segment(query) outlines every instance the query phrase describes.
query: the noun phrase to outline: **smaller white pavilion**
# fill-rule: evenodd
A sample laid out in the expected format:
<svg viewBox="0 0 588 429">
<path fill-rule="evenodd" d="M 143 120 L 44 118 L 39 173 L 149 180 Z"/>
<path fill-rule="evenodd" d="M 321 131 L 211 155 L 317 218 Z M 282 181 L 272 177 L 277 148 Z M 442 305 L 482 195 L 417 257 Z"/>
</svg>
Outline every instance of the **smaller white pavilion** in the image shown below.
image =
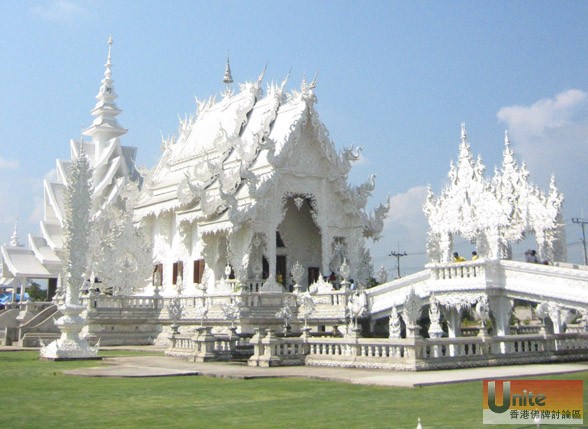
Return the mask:
<svg viewBox="0 0 588 429">
<path fill-rule="evenodd" d="M 424 209 L 430 226 L 427 248 L 431 262 L 451 262 L 453 237 L 457 235 L 472 242 L 477 250 L 479 257 L 491 259 L 512 259 L 512 245 L 519 242 L 528 236 L 534 234 L 540 260 L 565 262 L 567 258 L 565 235 L 565 225 L 563 221 L 563 196 L 556 186 L 553 175 L 547 194 L 529 182 L 529 173 L 524 163 L 520 166 L 514 157 L 507 131 L 505 135 L 502 167 L 495 171 L 491 180 L 484 177 L 485 168 L 480 157 L 474 160 L 467 138 L 465 127 L 462 123 L 461 139 L 457 164 L 451 163 L 449 174 L 449 183 L 438 198 L 434 197 L 430 187 Z"/>
</svg>

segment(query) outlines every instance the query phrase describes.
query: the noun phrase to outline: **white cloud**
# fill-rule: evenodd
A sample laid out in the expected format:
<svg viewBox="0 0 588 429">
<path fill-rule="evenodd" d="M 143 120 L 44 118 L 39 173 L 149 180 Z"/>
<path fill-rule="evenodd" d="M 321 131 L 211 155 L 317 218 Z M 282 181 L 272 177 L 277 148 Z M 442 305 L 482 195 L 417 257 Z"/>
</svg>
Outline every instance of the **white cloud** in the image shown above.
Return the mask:
<svg viewBox="0 0 588 429">
<path fill-rule="evenodd" d="M 406 228 L 420 230 L 422 225 L 426 220 L 423 211 L 423 205 L 425 201 L 427 193 L 427 186 L 417 186 L 410 189 L 403 193 L 397 194 L 391 197 L 390 202 L 390 209 L 388 218 L 386 220 L 386 226 L 393 225 L 400 225 Z"/>
<path fill-rule="evenodd" d="M 577 89 L 571 89 L 558 94 L 552 99 L 542 99 L 529 106 L 522 106 L 518 105 L 501 108 L 497 115 L 499 120 L 508 124 L 513 131 L 529 136 L 542 136 L 547 130 L 566 127 L 573 123 L 574 117 L 581 109 L 586 107 L 587 95 L 585 92 Z"/>
<path fill-rule="evenodd" d="M 38 222 L 41 218 L 42 213 L 43 189 L 41 178 L 29 176 L 28 174 L 6 169 L 0 169 L 0 208 L 0 244 L 9 241 L 16 220 L 18 217 L 18 232 L 21 238 L 21 242 L 25 243 L 27 234 L 31 232 L 38 234 L 39 230 Z M 37 208 L 34 205 L 40 206 L 41 212 L 39 213 Z"/>
<path fill-rule="evenodd" d="M 44 191 L 43 180 L 54 181 L 56 178 L 56 170 L 57 169 L 53 168 L 44 175 L 42 179 L 34 179 L 32 186 L 32 191 L 33 207 L 28 218 L 29 223 L 33 225 L 38 225 L 43 218 L 44 212 Z M 33 233 L 38 233 L 38 231 L 34 230 Z"/>
<path fill-rule="evenodd" d="M 14 170 L 19 169 L 20 165 L 19 161 L 15 160 L 3 159 L 5 158 L 0 157 L 0 170 Z"/>
<path fill-rule="evenodd" d="M 33 13 L 48 21 L 66 21 L 89 16 L 89 12 L 78 2 L 70 0 L 53 0 L 44 4 L 32 8 Z"/>
<path fill-rule="evenodd" d="M 389 270 L 390 279 L 397 275 L 396 259 L 389 255 L 393 251 L 408 252 L 408 256 L 401 259 L 401 275 L 409 274 L 423 269 L 427 261 L 425 250 L 428 225 L 422 208 L 426 198 L 427 186 L 416 186 L 404 192 L 391 196 L 389 215 L 385 222 L 382 238 L 371 246 L 376 271 L 381 265 Z"/>
<path fill-rule="evenodd" d="M 499 120 L 507 125 L 510 132 L 513 147 L 529 165 L 532 173 L 543 174 L 543 183 L 547 180 L 551 173 L 555 173 L 556 177 L 566 179 L 569 175 L 580 170 L 585 170 L 585 164 L 588 159 L 588 152 L 585 147 L 588 142 L 588 94 L 582 90 L 573 89 L 557 94 L 553 99 L 542 99 L 528 106 L 513 106 L 501 108 L 497 115 Z"/>
</svg>

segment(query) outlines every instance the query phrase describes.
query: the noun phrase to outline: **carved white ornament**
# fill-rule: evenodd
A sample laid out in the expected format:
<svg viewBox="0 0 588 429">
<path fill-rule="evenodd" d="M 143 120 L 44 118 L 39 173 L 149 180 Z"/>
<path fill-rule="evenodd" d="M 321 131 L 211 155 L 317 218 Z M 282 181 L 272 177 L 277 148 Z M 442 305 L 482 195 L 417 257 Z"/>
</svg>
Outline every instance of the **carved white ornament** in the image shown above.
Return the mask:
<svg viewBox="0 0 588 429">
<path fill-rule="evenodd" d="M 79 336 L 87 321 L 80 315 L 85 308 L 80 305 L 80 291 L 87 277 L 87 257 L 91 224 L 90 216 L 91 208 L 92 170 L 81 145 L 80 151 L 69 172 L 68 183 L 65 194 L 64 245 L 64 261 L 65 295 L 63 304 L 58 307 L 62 315 L 54 324 L 61 330 L 61 337 L 47 345 L 43 344 L 40 352 L 42 357 L 51 359 L 64 358 L 83 358 L 96 357 L 98 352 L 98 346 L 90 346 L 86 340 Z"/>
<path fill-rule="evenodd" d="M 479 257 L 495 259 L 510 259 L 510 246 L 524 238 L 526 234 L 535 233 L 539 254 L 541 259 L 565 261 L 565 234 L 562 211 L 563 197 L 552 178 L 547 196 L 528 181 L 529 174 L 524 164 L 520 167 L 516 161 L 507 135 L 505 135 L 505 145 L 501 170 L 495 171 L 493 178 L 489 180 L 484 177 L 485 168 L 480 158 L 474 160 L 463 124 L 458 164 L 450 164 L 449 185 L 444 189 L 439 197 L 435 198 L 430 187 L 424 208 L 430 227 L 427 248 L 431 261 L 449 262 L 451 258 L 453 235 L 458 235 L 475 243 Z"/>
<path fill-rule="evenodd" d="M 289 305 L 287 304 L 280 308 L 280 309 L 276 314 L 275 316 L 283 320 L 284 327 L 288 327 L 290 325 L 290 321 L 292 317 L 293 316 Z"/>
<path fill-rule="evenodd" d="M 235 320 L 239 317 L 241 310 L 241 303 L 235 300 L 231 300 L 229 303 L 225 303 L 221 304 L 222 312 L 225 318 L 231 322 L 231 327 L 234 327 Z"/>
<path fill-rule="evenodd" d="M 304 202 L 304 198 L 298 196 L 294 198 L 295 205 L 299 211 Z"/>
<path fill-rule="evenodd" d="M 429 301 L 429 314 L 430 324 L 428 332 L 431 338 L 440 337 L 443 331 L 440 323 L 441 317 L 441 313 L 439 303 L 432 294 Z"/>
<path fill-rule="evenodd" d="M 422 302 L 420 297 L 418 296 L 413 288 L 411 288 L 405 298 L 403 312 L 402 311 L 404 321 L 408 325 L 414 326 L 421 315 L 422 307 Z"/>
<path fill-rule="evenodd" d="M 357 330 L 358 326 L 358 319 L 362 317 L 364 313 L 367 309 L 367 298 L 364 292 L 356 292 L 349 297 L 347 308 L 349 317 L 354 320 L 354 326 Z"/>
<path fill-rule="evenodd" d="M 298 314 L 303 317 L 304 323 L 304 327 L 307 328 L 307 319 L 314 313 L 315 309 L 315 303 L 314 299 L 309 291 L 305 291 L 297 297 L 297 303 L 299 307 L 298 310 Z"/>
<path fill-rule="evenodd" d="M 292 277 L 296 285 L 299 285 L 301 281 L 305 271 L 303 266 L 297 261 L 294 265 L 291 270 Z"/>
<path fill-rule="evenodd" d="M 395 307 L 392 307 L 389 320 L 389 338 L 400 338 L 401 336 L 401 324 L 400 319 L 398 315 L 398 313 Z"/>
</svg>

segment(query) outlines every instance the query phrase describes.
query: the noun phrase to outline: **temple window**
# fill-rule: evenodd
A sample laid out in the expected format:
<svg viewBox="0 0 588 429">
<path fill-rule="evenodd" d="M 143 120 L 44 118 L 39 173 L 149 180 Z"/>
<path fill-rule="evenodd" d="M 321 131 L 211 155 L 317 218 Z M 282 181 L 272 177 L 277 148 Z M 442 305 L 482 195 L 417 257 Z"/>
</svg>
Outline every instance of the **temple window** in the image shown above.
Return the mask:
<svg viewBox="0 0 588 429">
<path fill-rule="evenodd" d="M 163 263 L 159 263 L 154 265 L 153 276 L 153 282 L 154 286 L 156 284 L 160 286 L 162 285 L 163 277 Z"/>
<path fill-rule="evenodd" d="M 178 262 L 173 263 L 173 279 L 172 284 L 176 285 L 177 283 L 177 279 L 180 274 L 183 276 L 183 263 L 182 261 L 178 261 Z"/>
<path fill-rule="evenodd" d="M 193 281 L 193 282 L 198 284 L 202 283 L 203 271 L 204 273 L 205 265 L 205 260 L 203 259 L 197 259 L 199 260 L 194 260 Z"/>
</svg>

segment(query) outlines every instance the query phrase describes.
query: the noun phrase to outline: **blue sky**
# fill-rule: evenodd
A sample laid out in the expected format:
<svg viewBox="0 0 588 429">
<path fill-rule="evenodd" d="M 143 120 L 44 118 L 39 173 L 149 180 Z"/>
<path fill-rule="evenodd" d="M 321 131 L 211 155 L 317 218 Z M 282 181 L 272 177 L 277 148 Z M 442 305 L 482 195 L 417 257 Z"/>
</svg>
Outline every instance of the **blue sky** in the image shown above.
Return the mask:
<svg viewBox="0 0 588 429">
<path fill-rule="evenodd" d="M 177 130 L 178 117 L 195 111 L 194 99 L 219 94 L 228 50 L 235 81 L 255 80 L 267 62 L 266 81 L 281 81 L 292 68 L 289 88 L 298 87 L 304 73 L 310 78 L 318 71 L 317 109 L 337 148 L 358 144 L 364 147 L 362 161 L 354 168 L 349 180 L 356 185 L 373 173 L 378 174 L 372 207 L 391 195 L 393 204 L 382 239 L 371 247 L 375 265 L 394 270 L 395 260 L 387 255 L 397 249 L 414 255 L 401 259 L 401 274 L 417 271 L 424 265 L 426 223 L 421 210 L 427 184 L 438 194 L 445 184 L 450 160 L 457 158 L 461 121 L 465 122 L 474 154 L 481 154 L 489 174 L 501 160 L 504 130 L 508 128 L 517 157 L 528 164 L 532 181 L 545 189 L 552 172 L 566 197 L 565 216 L 568 227 L 569 260 L 581 262 L 580 227 L 571 223 L 571 217 L 587 216 L 588 143 L 588 2 L 518 2 L 274 1 L 186 1 L 32 0 L 0 3 L 0 45 L 3 55 L 0 70 L 0 243 L 9 240 L 17 215 L 21 238 L 29 232 L 38 233 L 42 204 L 42 179 L 53 170 L 55 158 L 69 158 L 68 139 L 79 138 L 81 127 L 91 124 L 90 112 L 102 78 L 109 34 L 114 38 L 112 60 L 121 124 L 129 130 L 122 143 L 139 148 L 138 163 L 152 168 L 159 155 L 161 136 L 170 136 Z M 464 244 L 463 253 L 472 251 Z"/>
</svg>

